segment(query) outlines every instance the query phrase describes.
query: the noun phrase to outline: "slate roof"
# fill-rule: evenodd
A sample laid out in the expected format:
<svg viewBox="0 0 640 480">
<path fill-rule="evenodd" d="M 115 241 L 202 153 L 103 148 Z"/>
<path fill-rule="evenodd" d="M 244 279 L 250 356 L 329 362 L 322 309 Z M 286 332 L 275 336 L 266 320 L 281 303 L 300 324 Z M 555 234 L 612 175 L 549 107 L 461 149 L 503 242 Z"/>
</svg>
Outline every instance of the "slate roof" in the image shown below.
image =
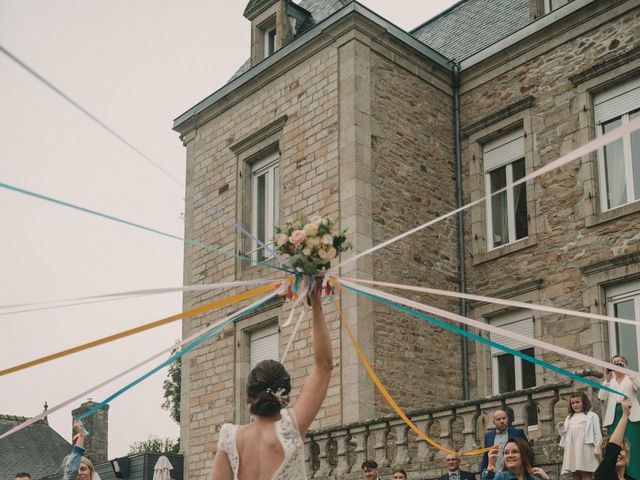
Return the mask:
<svg viewBox="0 0 640 480">
<path fill-rule="evenodd" d="M 40 420 L 26 428 L 0 441 L 0 480 L 14 480 L 15 473 L 22 472 L 27 472 L 35 479 L 52 474 L 59 470 L 63 460 L 71 451 L 71 445 L 44 421 Z M 29 419 L 28 418 L 10 415 L 0 415 L 0 435 L 6 432 L 15 426 Z"/>
<path fill-rule="evenodd" d="M 411 35 L 448 58 L 457 61 L 463 60 L 517 31 L 529 24 L 529 0 L 462 0 L 445 11 L 410 32 Z"/>
<path fill-rule="evenodd" d="M 453 60 L 460 61 L 486 48 L 529 24 L 529 0 L 463 0 L 409 32 L 414 37 L 446 57 Z M 300 0 L 299 6 L 310 12 L 311 16 L 299 30 L 296 36 L 300 35 L 348 4 L 352 0 Z M 236 71 L 229 81 L 233 80 L 251 68 L 250 58 Z M 262 0 L 251 0 L 247 8 L 262 3 Z M 420 12 L 416 11 L 416 17 L 420 17 Z"/>
</svg>

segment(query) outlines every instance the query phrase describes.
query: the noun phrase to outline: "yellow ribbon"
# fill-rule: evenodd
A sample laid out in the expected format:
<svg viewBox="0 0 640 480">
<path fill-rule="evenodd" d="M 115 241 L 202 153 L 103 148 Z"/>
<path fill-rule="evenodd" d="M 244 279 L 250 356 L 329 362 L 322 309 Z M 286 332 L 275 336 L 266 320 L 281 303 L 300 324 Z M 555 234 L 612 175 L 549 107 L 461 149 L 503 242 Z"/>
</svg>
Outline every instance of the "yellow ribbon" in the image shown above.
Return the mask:
<svg viewBox="0 0 640 480">
<path fill-rule="evenodd" d="M 266 285 L 245 292 L 194 308 L 184 312 L 174 315 L 143 325 L 112 335 L 105 337 L 49 355 L 15 366 L 0 371 L 0 376 L 2 376 L 44 363 L 78 352 L 117 340 L 179 320 L 183 319 L 243 300 L 268 292 L 276 288 L 276 285 Z"/>
<path fill-rule="evenodd" d="M 480 455 L 489 451 L 492 447 L 472 450 L 465 452 L 458 452 L 442 445 L 433 440 L 429 437 L 416 425 L 411 421 L 399 406 L 382 383 L 365 356 L 348 325 L 344 320 L 340 302 L 336 297 L 336 304 L 341 324 L 348 335 L 362 363 L 373 382 L 387 402 L 401 419 L 421 438 L 434 447 L 441 451 L 448 453 L 457 453 L 468 456 Z M 341 288 L 339 284 L 337 288 Z"/>
</svg>

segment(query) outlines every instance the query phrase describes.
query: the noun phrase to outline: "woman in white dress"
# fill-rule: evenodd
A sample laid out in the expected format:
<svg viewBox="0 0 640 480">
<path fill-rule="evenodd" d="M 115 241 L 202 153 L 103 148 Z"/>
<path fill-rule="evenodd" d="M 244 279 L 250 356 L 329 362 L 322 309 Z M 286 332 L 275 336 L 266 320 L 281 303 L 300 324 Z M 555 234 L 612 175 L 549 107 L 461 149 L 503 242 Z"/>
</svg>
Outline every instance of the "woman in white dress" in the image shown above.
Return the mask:
<svg viewBox="0 0 640 480">
<path fill-rule="evenodd" d="M 304 446 L 303 439 L 320 408 L 326 395 L 333 366 L 330 337 L 321 306 L 322 284 L 319 278 L 311 294 L 312 311 L 314 363 L 313 368 L 305 382 L 300 394 L 291 408 L 287 408 L 291 386 L 290 377 L 281 363 L 274 360 L 266 360 L 258 363 L 250 373 L 247 383 L 247 400 L 250 405 L 250 411 L 255 417 L 254 421 L 244 426 L 225 424 L 221 427 L 218 443 L 218 449 L 214 458 L 211 480 L 306 480 Z"/>
<path fill-rule="evenodd" d="M 573 473 L 575 480 L 592 480 L 593 474 L 599 463 L 596 457 L 602 438 L 599 416 L 591 410 L 591 403 L 585 392 L 572 392 L 569 399 L 569 414 L 564 422 L 557 423 L 558 431 L 561 436 L 560 447 L 564 448 L 564 454 L 561 474 Z"/>
</svg>

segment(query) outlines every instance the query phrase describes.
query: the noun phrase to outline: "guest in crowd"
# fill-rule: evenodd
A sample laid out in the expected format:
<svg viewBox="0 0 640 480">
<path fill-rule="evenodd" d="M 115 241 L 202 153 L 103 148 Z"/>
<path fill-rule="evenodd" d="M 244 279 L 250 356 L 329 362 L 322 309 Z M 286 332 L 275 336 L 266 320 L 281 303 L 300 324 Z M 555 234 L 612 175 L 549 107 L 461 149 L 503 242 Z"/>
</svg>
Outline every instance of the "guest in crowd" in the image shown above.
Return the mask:
<svg viewBox="0 0 640 480">
<path fill-rule="evenodd" d="M 401 468 L 395 468 L 393 471 L 392 480 L 406 480 L 408 479 L 406 471 Z"/>
<path fill-rule="evenodd" d="M 633 478 L 640 479 L 640 405 L 635 394 L 640 388 L 640 378 L 636 377 L 632 378 L 625 374 L 606 369 L 603 385 L 622 393 L 631 400 L 630 413 L 627 426 L 623 436 L 630 444 L 630 461 L 626 472 Z M 607 429 L 607 433 L 611 435 L 622 415 L 622 408 L 621 403 L 624 397 L 601 389 L 598 394 L 598 398 L 606 402 L 603 424 Z M 616 355 L 611 359 L 611 363 L 624 368 L 628 368 L 628 361 L 622 355 Z"/>
<path fill-rule="evenodd" d="M 594 480 L 635 480 L 634 477 L 630 476 L 625 472 L 629 464 L 630 456 L 628 442 L 624 439 L 625 431 L 628 425 L 632 403 L 632 399 L 626 398 L 620 404 L 622 411 L 621 416 L 610 438 L 603 440 L 604 445 L 602 459 L 594 474 Z"/>
<path fill-rule="evenodd" d="M 76 419 L 73 426 L 75 433 L 74 438 L 76 441 L 72 448 L 71 454 L 66 458 L 63 464 L 63 480 L 93 480 L 95 471 L 91 461 L 83 456 L 85 451 L 84 448 L 85 432 L 81 422 Z"/>
<path fill-rule="evenodd" d="M 561 436 L 560 447 L 564 448 L 564 453 L 561 474 L 573 473 L 575 480 L 592 480 L 593 474 L 598 465 L 597 453 L 602 439 L 600 423 L 598 415 L 591 410 L 591 403 L 585 392 L 572 392 L 569 399 L 569 415 L 562 421 L 557 424 L 558 432 Z"/>
<path fill-rule="evenodd" d="M 527 440 L 521 437 L 510 438 L 504 446 L 503 455 L 504 460 L 503 471 L 496 472 L 496 466 L 499 455 L 499 445 L 494 446 L 488 453 L 488 465 L 481 475 L 482 480 L 549 480 L 549 476 L 542 468 L 533 466 L 533 452 Z"/>
<path fill-rule="evenodd" d="M 379 480 L 379 471 L 377 462 L 373 460 L 366 460 L 362 463 L 361 467 L 363 474 L 363 478 L 366 480 Z"/>
<path fill-rule="evenodd" d="M 508 439 L 521 437 L 527 440 L 525 433 L 522 429 L 509 426 L 509 419 L 506 411 L 499 409 L 494 412 L 493 419 L 495 430 L 490 430 L 485 434 L 484 445 L 486 447 L 499 446 L 498 455 L 496 462 L 496 468 L 498 471 L 502 470 L 504 460 L 503 455 L 503 449 Z M 484 453 L 482 460 L 481 472 L 485 470 L 488 464 L 488 453 Z"/>
<path fill-rule="evenodd" d="M 31 478 L 32 478 L 30 474 L 26 472 L 20 472 L 15 475 L 15 480 L 31 480 Z"/>
<path fill-rule="evenodd" d="M 460 458 L 459 453 L 455 452 L 453 453 L 447 453 L 445 460 L 445 464 L 447 468 L 447 473 L 441 476 L 438 480 L 475 480 L 475 476 L 473 473 L 461 470 L 460 467 Z"/>
</svg>

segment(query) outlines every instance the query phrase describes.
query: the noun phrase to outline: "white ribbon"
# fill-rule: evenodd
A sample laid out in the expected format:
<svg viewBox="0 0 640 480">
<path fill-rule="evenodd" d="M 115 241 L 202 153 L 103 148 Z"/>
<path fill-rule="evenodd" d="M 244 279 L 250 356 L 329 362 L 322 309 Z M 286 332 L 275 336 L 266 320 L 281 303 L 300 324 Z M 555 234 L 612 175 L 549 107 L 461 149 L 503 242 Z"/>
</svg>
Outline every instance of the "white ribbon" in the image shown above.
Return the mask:
<svg viewBox="0 0 640 480">
<path fill-rule="evenodd" d="M 378 290 L 355 284 L 338 278 L 336 280 L 344 285 L 381 298 L 438 316 L 452 320 L 477 329 L 495 333 L 509 338 L 518 340 L 526 344 L 573 358 L 581 361 L 608 369 L 613 370 L 635 377 L 640 377 L 640 373 L 626 368 L 558 346 L 539 340 L 532 338 L 489 324 L 443 310 L 432 306 L 428 306 L 414 301 Z"/>
<path fill-rule="evenodd" d="M 339 268 L 343 266 L 356 261 L 360 258 L 380 249 L 388 245 L 461 212 L 509 189 L 533 179 L 558 168 L 582 156 L 592 152 L 620 138 L 626 134 L 640 128 L 640 117 L 625 124 L 610 132 L 597 138 L 574 150 L 566 154 L 513 183 L 499 190 L 447 213 L 419 226 L 405 232 L 397 236 L 380 243 L 360 253 L 350 257 L 332 267 L 327 273 L 335 275 Z"/>
<path fill-rule="evenodd" d="M 215 322 L 206 328 L 202 329 L 176 344 L 175 342 L 169 347 L 118 374 L 91 388 L 33 417 L 9 430 L 0 436 L 0 440 L 25 428 L 43 418 L 86 396 L 90 393 L 130 373 L 138 368 L 167 353 L 179 347 L 181 347 L 196 340 L 210 331 L 234 317 L 238 316 L 267 300 L 283 293 L 285 290 L 281 289 L 278 291 L 272 292 L 253 303 Z"/>
<path fill-rule="evenodd" d="M 102 302 L 112 300 L 125 299 L 140 296 L 146 296 L 160 294 L 180 292 L 205 291 L 217 289 L 232 288 L 241 286 L 258 285 L 278 282 L 287 277 L 280 277 L 278 278 L 264 278 L 252 280 L 227 282 L 221 282 L 213 284 L 185 286 L 138 290 L 127 291 L 73 298 L 6 305 L 0 305 L 0 310 L 19 308 L 23 308 L 24 310 L 17 310 L 6 313 L 0 313 L 0 316 L 33 311 L 38 310 L 44 310 Z M 43 308 L 24 309 L 30 307 L 39 307 Z"/>
<path fill-rule="evenodd" d="M 284 363 L 289 351 L 292 344 L 297 334 L 300 325 L 305 315 L 306 311 L 304 304 L 299 316 L 289 340 L 281 358 L 281 363 Z"/>
<path fill-rule="evenodd" d="M 383 282 L 345 277 L 339 277 L 339 279 L 361 284 L 366 284 L 382 286 L 396 289 L 407 290 L 457 298 L 480 301 L 499 305 L 510 306 L 526 309 L 585 318 L 632 325 L 637 326 L 638 322 L 631 320 L 603 315 L 571 310 L 531 303 L 521 302 L 493 297 L 484 296 L 430 288 Z"/>
</svg>

